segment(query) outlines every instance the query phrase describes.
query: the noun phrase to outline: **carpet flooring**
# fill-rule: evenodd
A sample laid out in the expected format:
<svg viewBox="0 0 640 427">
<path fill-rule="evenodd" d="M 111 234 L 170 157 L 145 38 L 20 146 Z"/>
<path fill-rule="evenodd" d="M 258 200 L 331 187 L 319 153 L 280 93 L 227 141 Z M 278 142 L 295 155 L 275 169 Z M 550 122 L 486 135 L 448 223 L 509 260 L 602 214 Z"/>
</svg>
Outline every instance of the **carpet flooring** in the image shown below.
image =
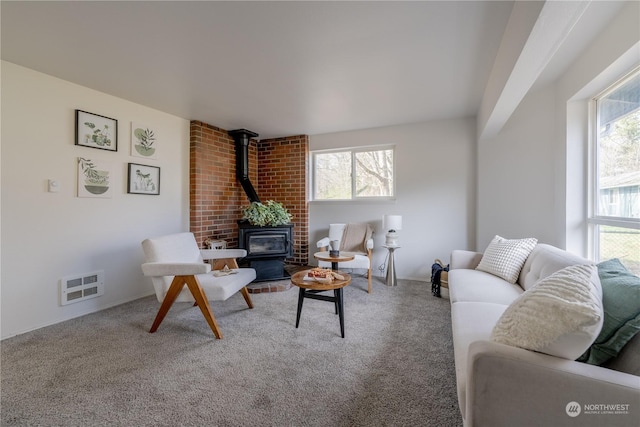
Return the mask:
<svg viewBox="0 0 640 427">
<path fill-rule="evenodd" d="M 357 276 L 344 292 L 346 338 L 342 338 L 332 302 L 305 299 L 299 328 L 294 328 L 298 290 L 251 295 L 256 308 L 249 310 L 239 293 L 224 302 L 212 302 L 212 308 L 225 338 L 216 341 L 198 308 L 185 303 L 175 304 L 155 334 L 147 333 L 159 306 L 155 297 L 147 297 L 103 311 L 10 338 L 1 342 L 1 422 L 3 426 L 458 426 L 462 424 L 457 403 L 451 333 L 449 300 L 432 297 L 428 283 L 400 280 L 397 287 L 387 287 L 376 279 L 372 295 L 366 292 L 366 279 Z"/>
</svg>

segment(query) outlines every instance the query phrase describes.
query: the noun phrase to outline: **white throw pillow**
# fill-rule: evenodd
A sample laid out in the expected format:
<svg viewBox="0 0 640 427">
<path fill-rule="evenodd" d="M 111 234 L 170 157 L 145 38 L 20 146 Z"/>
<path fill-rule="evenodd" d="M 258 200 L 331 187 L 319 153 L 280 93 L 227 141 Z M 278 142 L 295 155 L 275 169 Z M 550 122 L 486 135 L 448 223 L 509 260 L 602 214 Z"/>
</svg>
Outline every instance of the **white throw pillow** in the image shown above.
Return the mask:
<svg viewBox="0 0 640 427">
<path fill-rule="evenodd" d="M 537 243 L 537 239 L 533 238 L 517 239 L 505 239 L 496 235 L 490 243 L 484 253 L 479 264 L 475 269 L 495 275 L 514 285 L 517 281 L 521 270 L 528 256 L 535 247 Z"/>
<path fill-rule="evenodd" d="M 603 315 L 602 296 L 594 265 L 574 265 L 560 270 L 541 280 L 531 288 L 518 297 L 505 311 L 494 327 L 491 338 L 493 341 L 572 360 L 576 359 L 594 342 L 602 327 Z"/>
</svg>

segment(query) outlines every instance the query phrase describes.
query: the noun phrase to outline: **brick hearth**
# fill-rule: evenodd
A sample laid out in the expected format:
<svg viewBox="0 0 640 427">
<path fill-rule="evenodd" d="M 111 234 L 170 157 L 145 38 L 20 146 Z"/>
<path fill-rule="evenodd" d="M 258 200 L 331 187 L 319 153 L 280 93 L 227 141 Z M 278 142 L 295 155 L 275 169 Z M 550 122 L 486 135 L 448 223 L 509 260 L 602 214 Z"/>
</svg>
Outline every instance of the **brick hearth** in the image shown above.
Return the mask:
<svg viewBox="0 0 640 427">
<path fill-rule="evenodd" d="M 271 282 L 264 282 L 250 283 L 247 287 L 249 293 L 259 293 L 280 292 L 289 290 L 292 286 L 291 281 L 287 279 L 280 280 Z M 292 275 L 296 272 L 306 269 L 313 268 L 306 265 L 299 266 L 291 265 L 287 265 L 285 268 L 288 274 Z"/>
<path fill-rule="evenodd" d="M 263 293 L 278 292 L 287 291 L 293 286 L 290 280 L 279 280 L 281 281 L 267 282 L 257 282 L 247 285 L 248 292 L 252 294 Z"/>
</svg>

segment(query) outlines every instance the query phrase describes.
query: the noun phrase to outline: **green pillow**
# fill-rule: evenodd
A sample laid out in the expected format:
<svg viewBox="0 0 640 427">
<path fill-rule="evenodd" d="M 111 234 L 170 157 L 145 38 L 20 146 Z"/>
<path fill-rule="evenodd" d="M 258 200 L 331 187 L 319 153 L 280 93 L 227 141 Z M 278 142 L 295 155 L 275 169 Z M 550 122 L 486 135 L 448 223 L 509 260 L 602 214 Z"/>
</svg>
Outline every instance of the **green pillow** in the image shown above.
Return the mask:
<svg viewBox="0 0 640 427">
<path fill-rule="evenodd" d="M 640 277 L 634 275 L 626 269 L 618 259 L 613 259 L 597 264 L 599 277 L 602 285 L 603 297 L 604 319 L 602 330 L 592 345 L 578 360 L 589 364 L 600 365 L 617 356 L 622 349 L 633 336 L 640 331 Z"/>
</svg>

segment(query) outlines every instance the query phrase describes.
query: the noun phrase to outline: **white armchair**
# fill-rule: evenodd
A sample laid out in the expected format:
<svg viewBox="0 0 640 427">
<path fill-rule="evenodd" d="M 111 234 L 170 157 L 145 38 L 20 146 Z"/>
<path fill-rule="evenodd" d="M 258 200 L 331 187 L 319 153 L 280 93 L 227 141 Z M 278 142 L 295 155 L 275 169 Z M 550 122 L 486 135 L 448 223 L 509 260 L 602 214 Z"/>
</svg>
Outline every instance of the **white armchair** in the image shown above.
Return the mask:
<svg viewBox="0 0 640 427">
<path fill-rule="evenodd" d="M 217 339 L 221 339 L 222 335 L 208 301 L 225 300 L 240 291 L 249 308 L 254 308 L 246 286 L 256 278 L 256 270 L 249 268 L 238 268 L 236 258 L 246 256 L 246 251 L 241 249 L 199 250 L 193 233 L 178 233 L 160 237 L 147 239 L 142 242 L 146 262 L 142 266 L 143 275 L 151 277 L 158 301 L 162 303 L 150 331 L 155 332 L 174 302 L 194 302 L 199 307 Z M 215 260 L 213 266 L 204 262 L 206 260 Z M 230 275 L 227 271 L 215 274 L 221 270 L 233 270 Z"/>
<path fill-rule="evenodd" d="M 336 240 L 340 241 L 340 251 L 350 252 L 355 255 L 354 260 L 346 262 L 341 262 L 337 265 L 339 269 L 367 269 L 368 291 L 370 294 L 372 290 L 372 253 L 374 245 L 372 236 L 373 230 L 370 224 L 364 223 L 355 223 L 351 224 L 337 223 L 335 224 L 330 224 L 328 236 L 323 238 L 317 242 L 317 247 L 322 251 L 327 250 L 331 241 Z M 326 261 L 318 261 L 319 267 L 331 267 L 331 263 Z"/>
</svg>

